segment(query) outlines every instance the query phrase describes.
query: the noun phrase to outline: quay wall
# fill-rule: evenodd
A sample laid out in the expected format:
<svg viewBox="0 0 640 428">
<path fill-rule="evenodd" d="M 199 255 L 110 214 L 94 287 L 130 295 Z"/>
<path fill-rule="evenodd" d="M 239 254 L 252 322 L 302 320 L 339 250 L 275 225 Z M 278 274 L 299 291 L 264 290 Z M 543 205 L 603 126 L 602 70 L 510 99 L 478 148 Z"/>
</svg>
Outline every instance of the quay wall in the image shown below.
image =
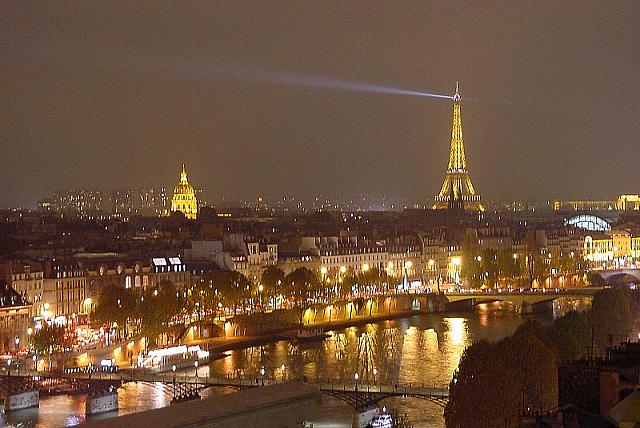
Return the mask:
<svg viewBox="0 0 640 428">
<path fill-rule="evenodd" d="M 185 340 L 189 341 L 214 337 L 226 337 L 259 336 L 300 327 L 320 327 L 329 328 L 336 326 L 348 325 L 422 313 L 428 313 L 445 311 L 447 307 L 446 299 L 442 295 L 430 294 L 392 294 L 394 295 L 366 297 L 345 301 L 334 302 L 330 304 L 316 304 L 303 308 L 280 309 L 269 312 L 246 315 L 240 315 L 230 318 L 226 322 L 206 323 L 200 323 L 193 326 L 188 332 Z"/>
</svg>

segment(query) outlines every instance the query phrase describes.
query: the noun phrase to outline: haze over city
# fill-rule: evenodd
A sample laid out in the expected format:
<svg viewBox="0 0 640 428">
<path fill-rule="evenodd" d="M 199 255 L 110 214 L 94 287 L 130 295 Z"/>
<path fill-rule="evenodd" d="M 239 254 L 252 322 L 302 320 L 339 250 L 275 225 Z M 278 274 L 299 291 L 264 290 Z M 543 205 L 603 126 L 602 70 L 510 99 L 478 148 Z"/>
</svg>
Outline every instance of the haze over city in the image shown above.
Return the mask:
<svg viewBox="0 0 640 428">
<path fill-rule="evenodd" d="M 0 154 L 0 426 L 80 427 L 441 428 L 640 427 L 640 65 L 640 1 L 522 2 L 315 2 L 238 0 L 231 2 L 4 2 L 0 8 Z"/>
<path fill-rule="evenodd" d="M 254 199 L 257 195 L 311 197 L 317 194 L 338 197 L 389 195 L 429 203 L 438 191 L 447 162 L 451 125 L 451 102 L 445 99 L 353 90 L 326 82 L 343 82 L 452 95 L 456 81 L 460 81 L 467 160 L 476 187 L 485 200 L 575 198 L 603 198 L 638 190 L 640 172 L 633 163 L 640 155 L 638 113 L 640 14 L 634 2 L 566 2 L 534 6 L 523 13 L 522 4 L 449 2 L 363 7 L 357 4 L 305 4 L 248 2 L 190 5 L 169 3 L 104 5 L 69 3 L 28 4 L 14 1 L 3 5 L 0 72 L 4 76 L 0 98 L 4 113 L 0 167 L 0 206 L 32 206 L 58 189 L 173 186 L 182 163 L 187 163 L 191 183 L 204 190 L 207 201 Z"/>
</svg>

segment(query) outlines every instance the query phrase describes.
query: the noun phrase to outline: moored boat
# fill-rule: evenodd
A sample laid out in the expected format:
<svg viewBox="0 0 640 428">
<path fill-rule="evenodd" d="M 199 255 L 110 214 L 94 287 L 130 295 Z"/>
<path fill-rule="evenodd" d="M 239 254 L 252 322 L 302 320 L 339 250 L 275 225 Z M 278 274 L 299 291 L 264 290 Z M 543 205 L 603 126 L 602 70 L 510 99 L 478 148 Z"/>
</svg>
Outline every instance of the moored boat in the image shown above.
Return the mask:
<svg viewBox="0 0 640 428">
<path fill-rule="evenodd" d="M 291 330 L 283 333 L 279 336 L 284 339 L 303 341 L 322 340 L 329 336 L 329 334 L 325 332 L 323 328 L 319 327 L 312 328 L 300 328 L 295 330 Z"/>
</svg>

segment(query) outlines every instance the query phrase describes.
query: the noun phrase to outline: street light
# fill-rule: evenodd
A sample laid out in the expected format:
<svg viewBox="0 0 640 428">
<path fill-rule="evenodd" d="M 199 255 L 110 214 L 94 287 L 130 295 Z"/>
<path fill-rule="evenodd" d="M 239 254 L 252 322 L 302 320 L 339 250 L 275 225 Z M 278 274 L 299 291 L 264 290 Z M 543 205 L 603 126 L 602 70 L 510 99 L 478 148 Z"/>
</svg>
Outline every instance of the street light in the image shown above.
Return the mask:
<svg viewBox="0 0 640 428">
<path fill-rule="evenodd" d="M 460 257 L 452 257 L 451 262 L 454 266 L 454 271 L 455 269 L 454 275 L 454 279 L 456 284 L 459 284 L 460 268 L 462 261 Z"/>
<path fill-rule="evenodd" d="M 259 303 L 260 307 L 263 311 L 264 308 L 262 306 L 262 294 L 264 290 L 264 287 L 262 283 L 260 283 L 258 284 L 259 298 Z"/>
<path fill-rule="evenodd" d="M 286 367 L 285 364 L 282 364 L 280 368 L 281 368 L 282 374 L 282 379 L 284 382 L 285 378 L 285 371 Z"/>
<path fill-rule="evenodd" d="M 197 379 L 198 375 L 198 369 L 199 363 L 197 359 L 195 362 L 194 360 L 195 372 L 195 376 Z"/>
<path fill-rule="evenodd" d="M 355 389 L 357 392 L 358 388 L 358 384 L 359 374 L 357 372 L 354 374 L 355 384 Z"/>
<path fill-rule="evenodd" d="M 173 375 L 174 373 L 173 380 L 173 398 L 175 401 L 176 395 L 176 370 L 177 368 L 175 364 L 173 364 L 172 367 Z"/>
<path fill-rule="evenodd" d="M 377 368 L 374 367 L 373 369 L 374 383 L 375 385 L 377 381 L 377 379 L 376 381 L 377 373 L 378 373 Z"/>
</svg>

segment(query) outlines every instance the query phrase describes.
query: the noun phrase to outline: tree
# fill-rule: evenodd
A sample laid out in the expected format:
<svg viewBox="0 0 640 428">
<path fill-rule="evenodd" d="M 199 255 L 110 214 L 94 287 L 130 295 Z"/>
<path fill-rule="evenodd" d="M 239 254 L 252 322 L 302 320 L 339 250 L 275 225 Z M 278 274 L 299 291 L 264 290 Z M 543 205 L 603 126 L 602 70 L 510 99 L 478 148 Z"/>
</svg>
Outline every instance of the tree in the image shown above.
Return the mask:
<svg viewBox="0 0 640 428">
<path fill-rule="evenodd" d="M 477 240 L 465 239 L 465 240 L 462 246 L 462 258 L 463 262 L 461 265 L 461 269 L 460 273 L 463 278 L 465 278 L 472 287 L 476 287 L 482 284 L 483 276 L 482 268 L 480 262 L 481 258 L 477 244 Z"/>
<path fill-rule="evenodd" d="M 148 288 L 141 293 L 138 306 L 138 311 L 140 318 L 141 331 L 146 337 L 154 338 L 166 330 L 166 324 L 176 315 L 181 311 L 182 304 L 172 283 L 167 282 L 162 284 L 157 288 Z"/>
<path fill-rule="evenodd" d="M 446 427 L 453 428 L 509 426 L 514 426 L 517 420 L 521 399 L 518 395 L 519 383 L 516 375 L 510 367 L 505 366 L 495 344 L 482 340 L 473 344 L 464 351 L 458 369 L 450 385 L 450 395 L 444 412 Z"/>
<path fill-rule="evenodd" d="M 558 399 L 558 390 L 557 369 L 553 350 L 532 334 L 523 334 L 518 336 L 507 337 L 496 344 L 496 350 L 503 365 L 514 373 L 518 382 L 518 390 L 513 392 L 520 392 L 522 411 L 532 410 L 544 412 L 556 407 Z"/>
<path fill-rule="evenodd" d="M 589 322 L 584 313 L 576 311 L 570 311 L 558 318 L 550 325 L 544 325 L 538 321 L 529 319 L 519 326 L 512 336 L 517 337 L 530 335 L 535 337 L 548 347 L 553 350 L 557 361 L 577 358 L 586 353 L 590 342 L 590 327 Z"/>
<path fill-rule="evenodd" d="M 583 312 L 573 310 L 568 312 L 554 321 L 550 329 L 550 336 L 556 350 L 556 358 L 559 360 L 573 360 L 587 353 L 590 343 L 591 329 L 589 321 Z"/>
<path fill-rule="evenodd" d="M 199 316 L 203 314 L 214 313 L 218 310 L 218 304 L 222 301 L 221 291 L 218 289 L 219 285 L 217 280 L 219 277 L 219 272 L 208 272 L 203 275 L 200 281 L 194 283 L 189 286 L 182 292 L 183 298 L 183 308 L 188 317 L 195 313 Z"/>
<path fill-rule="evenodd" d="M 515 253 L 509 250 L 505 250 L 497 253 L 497 266 L 500 277 L 505 278 L 518 278 L 521 274 L 520 265 L 517 254 L 514 256 Z"/>
<path fill-rule="evenodd" d="M 537 324 L 530 324 L 524 329 L 520 330 L 519 334 L 494 343 L 483 340 L 475 343 L 466 349 L 461 359 L 458 370 L 450 385 L 450 395 L 445 410 L 445 419 L 447 427 L 478 427 L 515 426 L 522 411 L 529 410 L 547 411 L 557 406 L 557 372 L 553 350 L 530 332 L 537 331 L 542 332 Z"/>
<path fill-rule="evenodd" d="M 261 279 L 261 283 L 263 284 L 265 293 L 273 298 L 274 306 L 275 310 L 278 295 L 283 293 L 282 286 L 285 276 L 284 272 L 279 268 L 275 266 L 268 266 L 262 274 Z"/>
<path fill-rule="evenodd" d="M 619 340 L 627 337 L 628 333 L 632 326 L 632 321 L 630 303 L 629 299 L 625 292 L 619 288 L 605 288 L 594 295 L 592 303 L 592 308 L 590 312 L 591 321 L 594 326 L 594 336 L 601 349 L 605 349 Z"/>
<path fill-rule="evenodd" d="M 530 335 L 535 337 L 548 346 L 553 346 L 552 342 L 551 337 L 550 327 L 541 323 L 540 321 L 533 319 L 528 319 L 519 326 L 516 330 L 513 335 L 515 337 Z"/>
<path fill-rule="evenodd" d="M 303 267 L 295 270 L 285 277 L 285 282 L 287 285 L 287 290 L 290 296 L 296 305 L 307 301 L 312 291 L 317 290 L 318 282 L 317 276 L 310 269 Z"/>
<path fill-rule="evenodd" d="M 119 334 L 123 330 L 126 336 L 128 320 L 137 318 L 137 304 L 133 291 L 122 286 L 113 284 L 103 288 L 100 294 L 99 300 L 92 318 L 97 322 L 112 325 L 117 322 L 117 330 Z"/>
<path fill-rule="evenodd" d="M 227 307 L 233 307 L 235 315 L 239 306 L 246 308 L 246 302 L 250 297 L 250 281 L 242 274 L 236 271 L 220 271 L 213 274 L 213 284 L 219 291 L 221 295 L 221 302 Z"/>
<path fill-rule="evenodd" d="M 59 326 L 44 324 L 42 328 L 38 329 L 30 338 L 30 343 L 33 347 L 36 354 L 43 354 L 51 353 L 55 350 L 63 350 L 72 346 L 73 339 L 73 335 L 62 326 Z"/>
</svg>

